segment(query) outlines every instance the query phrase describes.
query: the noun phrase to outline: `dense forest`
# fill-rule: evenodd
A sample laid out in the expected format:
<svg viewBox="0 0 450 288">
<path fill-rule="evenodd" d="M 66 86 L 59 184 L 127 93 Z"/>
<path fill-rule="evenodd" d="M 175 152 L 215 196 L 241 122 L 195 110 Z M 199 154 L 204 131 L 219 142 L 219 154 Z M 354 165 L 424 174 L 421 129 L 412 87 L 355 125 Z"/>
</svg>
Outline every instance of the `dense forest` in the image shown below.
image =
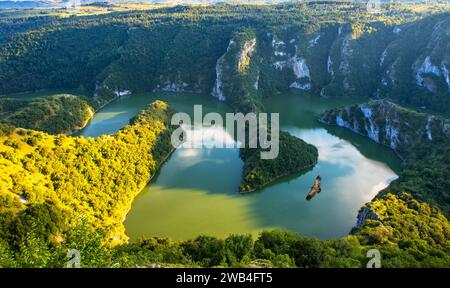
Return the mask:
<svg viewBox="0 0 450 288">
<path fill-rule="evenodd" d="M 368 137 L 376 142 L 387 146 L 394 150 L 404 160 L 400 178 L 392 183 L 389 188 L 379 194 L 381 196 L 389 192 L 391 193 L 400 194 L 406 191 L 418 199 L 439 208 L 446 216 L 450 218 L 450 184 L 448 180 L 450 175 L 449 159 L 450 155 L 450 123 L 446 118 L 435 116 L 405 108 L 385 100 L 379 100 L 349 107 L 335 109 L 327 111 L 320 116 L 321 121 L 328 124 L 341 126 Z"/>
<path fill-rule="evenodd" d="M 128 89 L 134 93 L 152 91 L 195 92 L 211 94 L 240 112 L 263 112 L 262 99 L 292 89 L 326 98 L 362 97 L 387 98 L 397 103 L 444 114 L 450 112 L 449 7 L 445 5 L 431 7 L 385 5 L 379 14 L 368 14 L 364 5 L 344 3 L 319 2 L 261 6 L 255 5 L 180 6 L 154 8 L 150 10 L 64 16 L 53 13 L 39 15 L 12 11 L 0 15 L 0 95 L 56 88 L 78 89 L 90 97 L 58 96 L 32 100 L 0 98 L 0 267 L 61 267 L 65 265 L 67 249 L 77 249 L 82 253 L 84 267 L 171 267 L 175 266 L 288 267 L 364 267 L 367 261 L 364 253 L 373 247 L 382 251 L 384 267 L 450 267 L 449 189 L 448 172 L 449 155 L 448 126 L 443 118 L 414 112 L 387 101 L 377 110 L 376 106 L 358 106 L 330 111 L 321 120 L 327 123 L 356 129 L 351 129 L 370 138 L 378 131 L 377 142 L 392 147 L 404 160 L 401 177 L 361 210 L 357 225 L 346 238 L 324 241 L 308 238 L 286 231 L 264 231 L 255 240 L 248 235 L 231 235 L 226 239 L 204 236 L 177 242 L 161 238 L 145 239 L 136 243 L 127 243 L 122 222 L 133 200 L 171 152 L 169 119 L 174 111 L 163 102 L 153 103 L 116 134 L 95 139 L 62 135 L 83 126 L 95 111 Z M 280 135 L 280 154 L 276 160 L 260 160 L 258 150 L 242 149 L 239 156 L 245 161 L 240 191 L 246 192 L 261 188 L 279 177 L 300 172 L 316 163 L 318 149 L 282 131 Z M 400 131 L 419 141 L 397 142 Z"/>
<path fill-rule="evenodd" d="M 9 124 L 13 126 L 46 132 L 52 134 L 69 134 L 84 127 L 94 114 L 94 109 L 83 99 L 77 96 L 66 94 L 56 95 L 43 98 L 38 98 L 31 100 L 27 100 L 4 98 L 0 98 L 0 121 Z"/>
<path fill-rule="evenodd" d="M 243 178 L 239 188 L 240 192 L 249 192 L 261 189 L 277 179 L 281 177 L 297 173 L 313 167 L 317 162 L 318 156 L 318 152 L 316 147 L 281 130 L 279 137 L 280 148 L 276 161 L 261 159 L 260 155 L 261 149 L 253 149 L 249 148 L 240 150 L 240 155 L 244 162 L 243 173 Z"/>
<path fill-rule="evenodd" d="M 147 11 L 118 12 L 78 17 L 60 17 L 56 15 L 37 17 L 8 14 L 0 18 L 6 28 L 0 37 L 4 43 L 0 48 L 0 94 L 61 87 L 85 90 L 87 94 L 96 95 L 93 107 L 100 106 L 122 91 L 143 92 L 154 91 L 197 92 L 212 94 L 240 112 L 263 112 L 262 98 L 292 89 L 328 97 L 390 97 L 398 102 L 445 112 L 450 112 L 448 68 L 448 58 L 445 52 L 449 37 L 445 32 L 449 27 L 447 6 L 423 7 L 386 5 L 380 14 L 368 14 L 364 4 L 325 3 L 298 3 L 281 5 L 247 6 L 232 5 L 155 7 Z M 291 166 L 283 156 L 273 160 L 273 167 L 287 167 L 283 170 L 263 171 L 259 175 L 249 174 L 251 169 L 244 169 L 243 179 L 264 178 L 267 183 L 283 175 L 299 172 L 305 165 Z M 281 152 L 282 156 L 289 154 L 283 148 L 300 144 L 292 136 L 284 135 Z M 256 163 L 247 163 L 246 167 L 258 166 Z M 241 187 L 247 186 L 244 179 Z M 30 27 L 30 21 L 36 25 Z"/>
<path fill-rule="evenodd" d="M 171 127 L 169 127 L 170 119 L 173 112 L 164 102 L 156 101 L 132 120 L 130 124 L 112 136 L 103 136 L 96 139 L 77 137 L 70 137 L 60 134 L 55 136 L 31 130 L 8 128 L 8 125 L 2 124 L 3 134 L 0 138 L 0 209 L 4 223 L 8 225 L 12 236 L 18 244 L 22 243 L 31 229 L 37 229 L 36 233 L 47 233 L 45 239 L 52 242 L 64 241 L 63 232 L 82 218 L 89 223 L 89 227 L 105 231 L 108 241 L 121 243 L 126 239 L 122 222 L 124 217 L 137 193 L 143 188 L 173 148 L 170 142 Z"/>
<path fill-rule="evenodd" d="M 281 230 L 264 231 L 254 240 L 251 235 L 231 235 L 224 239 L 207 236 L 199 236 L 194 239 L 182 241 L 173 241 L 167 238 L 149 238 L 133 243 L 111 247 L 103 241 L 104 234 L 99 230 L 93 231 L 82 221 L 64 234 L 64 240 L 56 243 L 47 239 L 52 236 L 49 230 L 39 229 L 42 219 L 28 218 L 27 227 L 32 227 L 27 231 L 25 239 L 18 239 L 7 232 L 14 228 L 17 222 L 26 220 L 22 214 L 12 222 L 6 220 L 5 214 L 1 214 L 0 267 L 65 267 L 67 249 L 78 249 L 82 256 L 82 267 L 254 267 L 279 267 L 283 268 L 296 267 L 316 268 L 321 267 L 361 268 L 366 266 L 368 259 L 365 254 L 369 249 L 378 248 L 383 254 L 383 267 L 448 267 L 450 263 L 450 251 L 449 240 L 450 226 L 447 220 L 439 211 L 415 200 L 407 194 L 396 196 L 390 194 L 370 204 L 370 207 L 379 214 L 383 221 L 367 220 L 367 224 L 361 229 L 344 238 L 324 241 L 303 237 L 295 233 Z M 52 211 L 46 211 L 47 223 L 55 216 Z"/>
<path fill-rule="evenodd" d="M 37 16 L 0 15 L 0 22 L 3 28 L 0 35 L 0 94 L 52 88 L 81 88 L 93 93 L 100 89 L 137 92 L 159 90 L 212 92 L 217 78 L 217 67 L 221 60 L 234 53 L 226 50 L 234 36 L 240 33 L 241 37 L 253 37 L 256 42 L 254 52 L 248 59 L 250 65 L 247 75 L 224 74 L 224 93 L 227 94 L 227 78 L 236 82 L 230 92 L 244 91 L 250 98 L 235 104 L 238 93 L 229 93 L 225 100 L 232 105 L 254 105 L 255 97 L 263 97 L 291 88 L 313 92 L 328 97 L 390 97 L 402 103 L 450 112 L 447 46 L 449 23 L 448 6 L 385 6 L 382 13 L 368 14 L 365 5 L 324 2 L 258 6 L 221 5 L 217 6 L 178 6 L 141 11 L 119 12 L 79 17 Z M 236 39 L 237 44 L 229 48 L 238 52 L 242 39 Z M 253 90 L 248 81 L 256 82 L 256 78 L 260 80 Z"/>
</svg>

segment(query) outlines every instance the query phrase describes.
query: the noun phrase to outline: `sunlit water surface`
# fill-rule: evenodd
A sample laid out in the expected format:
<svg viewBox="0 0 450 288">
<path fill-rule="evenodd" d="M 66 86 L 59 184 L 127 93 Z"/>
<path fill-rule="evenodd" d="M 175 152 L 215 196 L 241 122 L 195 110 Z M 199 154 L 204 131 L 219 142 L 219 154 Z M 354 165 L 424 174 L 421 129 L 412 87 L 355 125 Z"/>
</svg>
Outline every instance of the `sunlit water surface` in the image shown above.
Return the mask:
<svg viewBox="0 0 450 288">
<path fill-rule="evenodd" d="M 133 240 L 143 237 L 156 236 L 170 237 L 174 239 L 187 239 L 202 234 L 224 237 L 232 233 L 251 233 L 255 235 L 263 229 L 281 228 L 324 239 L 336 238 L 346 235 L 355 224 L 357 212 L 362 205 L 369 201 L 395 178 L 400 163 L 393 152 L 363 137 L 342 129 L 324 126 L 316 121 L 317 115 L 324 110 L 351 103 L 296 95 L 277 95 L 266 101 L 265 106 L 268 111 L 280 113 L 280 128 L 318 147 L 319 153 L 319 162 L 313 169 L 280 180 L 261 191 L 243 195 L 237 193 L 242 171 L 242 162 L 238 155 L 238 149 L 189 149 L 183 148 L 177 149 L 163 166 L 159 173 L 137 197 L 125 221 L 127 235 Z M 215 111 L 223 114 L 230 111 L 225 105 L 216 101 L 210 97 L 187 94 L 149 94 L 126 97 L 110 104 L 99 112 L 81 135 L 95 137 L 100 135 L 113 133 L 128 123 L 130 119 L 152 101 L 159 99 L 166 101 L 178 110 L 192 114 L 194 104 L 203 104 L 203 113 Z M 322 176 L 322 192 L 310 201 L 306 201 L 305 197 L 317 174 Z M 226 130 L 216 129 L 213 134 L 221 135 Z"/>
</svg>

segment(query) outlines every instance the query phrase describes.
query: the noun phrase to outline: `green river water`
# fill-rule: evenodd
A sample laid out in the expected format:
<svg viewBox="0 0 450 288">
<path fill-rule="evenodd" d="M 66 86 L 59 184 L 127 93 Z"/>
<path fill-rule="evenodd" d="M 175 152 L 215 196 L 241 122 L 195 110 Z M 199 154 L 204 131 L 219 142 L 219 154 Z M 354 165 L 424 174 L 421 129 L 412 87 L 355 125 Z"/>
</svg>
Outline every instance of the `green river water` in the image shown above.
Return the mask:
<svg viewBox="0 0 450 288">
<path fill-rule="evenodd" d="M 243 195 L 237 192 L 242 170 L 242 162 L 238 155 L 238 149 L 192 149 L 180 148 L 175 151 L 154 178 L 138 196 L 125 220 L 126 233 L 133 240 L 153 236 L 170 237 L 174 239 L 188 239 L 202 234 L 223 237 L 233 233 L 250 233 L 255 235 L 263 229 L 280 228 L 298 232 L 303 235 L 326 239 L 342 237 L 348 233 L 355 223 L 358 209 L 371 199 L 392 180 L 396 178 L 400 163 L 392 151 L 365 138 L 340 128 L 322 125 L 316 121 L 317 114 L 327 109 L 352 103 L 348 101 L 324 99 L 299 95 L 276 95 L 264 102 L 267 111 L 280 113 L 280 124 L 282 129 L 316 146 L 319 151 L 319 162 L 313 169 L 280 180 L 261 191 Z M 211 97 L 188 94 L 143 94 L 129 96 L 114 102 L 99 111 L 89 125 L 78 134 L 92 137 L 113 133 L 128 123 L 130 119 L 149 103 L 157 99 L 164 100 L 177 110 L 192 114 L 194 104 L 203 104 L 203 114 L 214 111 L 220 113 L 231 112 L 227 106 Z M 310 201 L 306 201 L 305 197 L 318 174 L 322 176 L 322 192 Z"/>
</svg>

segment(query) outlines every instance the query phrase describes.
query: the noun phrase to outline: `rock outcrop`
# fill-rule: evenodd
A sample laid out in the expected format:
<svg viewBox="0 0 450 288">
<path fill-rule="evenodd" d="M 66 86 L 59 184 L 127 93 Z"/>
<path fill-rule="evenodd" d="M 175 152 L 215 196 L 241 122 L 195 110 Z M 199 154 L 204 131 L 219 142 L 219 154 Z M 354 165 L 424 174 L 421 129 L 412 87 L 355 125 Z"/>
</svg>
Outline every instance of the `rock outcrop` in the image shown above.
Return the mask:
<svg viewBox="0 0 450 288">
<path fill-rule="evenodd" d="M 352 106 L 343 108 L 329 110 L 319 116 L 319 121 L 331 125 L 335 125 L 349 129 L 357 133 L 368 137 L 376 142 L 387 146 L 396 151 L 401 155 L 416 145 L 425 145 L 437 139 L 447 139 L 450 137 L 448 121 L 441 118 L 413 111 L 402 107 L 386 100 L 375 100 L 367 103 Z"/>
<path fill-rule="evenodd" d="M 259 88 L 260 78 L 260 72 L 256 53 L 257 51 L 257 40 L 256 36 L 252 30 L 246 30 L 235 33 L 233 37 L 229 42 L 226 52 L 217 60 L 215 69 L 216 71 L 216 79 L 211 94 L 221 101 L 226 101 L 235 108 L 243 112 L 258 111 L 259 108 L 254 105 L 259 101 L 250 100 L 258 97 L 257 92 Z"/>
</svg>

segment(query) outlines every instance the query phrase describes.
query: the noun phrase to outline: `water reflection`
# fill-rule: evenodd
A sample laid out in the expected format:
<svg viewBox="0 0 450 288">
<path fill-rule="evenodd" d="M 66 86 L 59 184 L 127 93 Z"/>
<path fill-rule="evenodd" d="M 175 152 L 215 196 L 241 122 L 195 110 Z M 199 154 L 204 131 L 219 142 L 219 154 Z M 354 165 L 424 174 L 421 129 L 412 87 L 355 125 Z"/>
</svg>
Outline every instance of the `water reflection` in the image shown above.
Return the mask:
<svg viewBox="0 0 450 288">
<path fill-rule="evenodd" d="M 358 209 L 365 203 L 369 201 L 397 175 L 389 165 L 395 166 L 398 161 L 388 149 L 352 133 L 333 134 L 330 130 L 315 121 L 318 111 L 335 106 L 324 103 L 316 103 L 314 99 L 289 98 L 287 102 L 292 104 L 288 110 L 284 104 L 281 115 L 282 129 L 319 147 L 319 162 L 313 169 L 279 180 L 262 191 L 241 196 L 237 191 L 242 171 L 242 161 L 238 158 L 238 149 L 178 149 L 168 163 L 164 165 L 158 178 L 138 196 L 125 223 L 128 235 L 133 239 L 145 236 L 167 236 L 177 239 L 191 238 L 201 234 L 206 234 L 224 237 L 231 233 L 257 233 L 263 229 L 278 227 L 296 231 L 304 235 L 313 236 L 325 239 L 340 237 L 347 234 L 355 222 Z M 311 201 L 307 202 L 305 197 L 318 173 L 322 176 L 322 192 Z M 225 136 L 219 131 L 211 131 L 211 135 Z M 272 107 L 276 110 L 279 103 L 274 100 Z"/>
</svg>

